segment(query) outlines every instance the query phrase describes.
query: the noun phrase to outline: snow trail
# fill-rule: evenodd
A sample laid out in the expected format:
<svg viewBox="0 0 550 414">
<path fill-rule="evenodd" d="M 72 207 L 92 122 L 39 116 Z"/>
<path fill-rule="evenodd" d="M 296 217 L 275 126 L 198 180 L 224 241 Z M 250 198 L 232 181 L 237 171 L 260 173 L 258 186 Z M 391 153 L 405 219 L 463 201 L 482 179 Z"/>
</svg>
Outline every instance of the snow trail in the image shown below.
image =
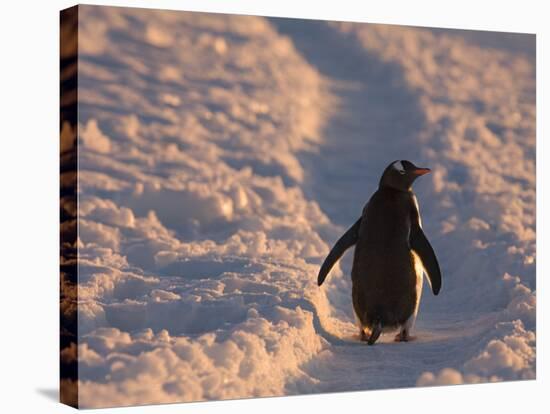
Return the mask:
<svg viewBox="0 0 550 414">
<path fill-rule="evenodd" d="M 433 297 L 426 284 L 416 330 L 419 338 L 416 342 L 373 350 L 336 343 L 307 365 L 303 370 L 320 381 L 316 390 L 329 391 L 484 381 L 503 378 L 532 378 L 534 372 L 534 340 L 534 292 L 534 266 L 529 252 L 522 265 L 508 255 L 516 243 L 534 254 L 533 239 L 526 229 L 518 229 L 512 243 L 510 231 L 489 236 L 478 231 L 499 226 L 498 219 L 510 222 L 498 209 L 482 212 L 476 206 L 483 200 L 506 211 L 518 189 L 516 176 L 521 176 L 525 212 L 533 212 L 534 164 L 533 74 L 520 54 L 517 58 L 495 50 L 482 50 L 467 46 L 460 36 L 454 38 L 420 29 L 342 24 L 309 21 L 296 25 L 290 20 L 272 19 L 280 31 L 290 36 L 300 52 L 327 78 L 331 92 L 337 96 L 338 107 L 323 132 L 325 140 L 318 157 L 308 154 L 302 157 L 303 164 L 309 167 L 309 195 L 317 201 L 333 222 L 343 226 L 341 232 L 324 238 L 331 244 L 356 220 L 366 200 L 375 189 L 382 169 L 393 159 L 407 159 L 434 168 L 435 176 L 427 186 L 421 179 L 415 185 L 427 234 L 440 258 L 444 274 L 443 293 L 437 298 Z M 499 106 L 498 98 L 493 100 L 473 90 L 486 85 L 464 85 L 465 93 L 449 82 L 446 61 L 465 63 L 469 54 L 480 58 L 477 67 L 469 61 L 462 76 L 478 75 L 485 70 L 488 89 L 506 86 L 512 103 Z M 502 256 L 506 266 L 488 264 L 489 254 L 474 252 L 478 259 L 469 264 L 473 246 L 465 244 L 464 236 L 453 240 L 454 234 L 446 229 L 442 211 L 451 211 L 448 191 L 457 193 L 457 183 L 477 187 L 477 191 L 459 190 L 462 194 L 452 207 L 467 208 L 466 214 L 452 216 L 454 226 L 472 238 L 471 243 L 482 249 L 492 246 L 492 254 Z M 334 317 L 352 319 L 349 278 L 352 253 L 343 261 L 343 274 L 332 275 L 332 282 L 325 285 Z M 500 188 L 500 199 L 488 195 L 483 183 L 492 172 L 485 169 L 502 161 L 520 163 L 522 168 L 503 165 L 499 169 L 507 172 Z M 500 272 L 496 279 L 521 292 L 523 312 L 512 314 L 495 302 L 506 303 L 503 293 L 490 279 Z M 459 157 L 451 155 L 463 139 L 473 139 L 472 148 Z M 507 144 L 515 149 L 520 145 L 519 161 L 506 158 Z M 480 261 L 488 276 L 486 281 L 476 281 L 471 274 L 478 271 Z M 503 64 L 509 72 L 493 77 L 495 61 Z M 512 87 L 510 75 L 519 71 L 524 77 L 515 80 L 519 88 Z M 518 269 L 524 277 L 510 278 L 511 269 Z M 440 58 L 441 68 L 422 47 Z M 487 349 L 479 355 L 480 344 L 489 338 Z M 448 133 L 458 127 L 467 137 Z M 506 126 L 514 116 L 524 122 Z M 341 333 L 349 336 L 353 328 L 349 324 Z M 447 111 L 453 115 L 433 115 L 438 110 Z M 482 292 L 472 302 L 471 297 L 476 290 Z M 451 59 L 445 59 L 445 47 L 450 51 Z M 300 384 L 291 383 L 289 387 L 305 388 Z M 529 38 L 524 37 L 520 41 L 527 45 Z M 521 222 L 523 214 L 513 217 Z M 518 347 L 506 345 L 518 342 Z"/>
<path fill-rule="evenodd" d="M 301 54 L 325 76 L 331 92 L 335 97 L 330 121 L 323 131 L 325 139 L 318 154 L 304 153 L 300 160 L 306 167 L 306 194 L 317 201 L 333 222 L 341 226 L 341 232 L 356 220 L 368 198 L 376 190 L 380 174 L 390 161 L 396 159 L 409 159 L 423 166 L 420 144 L 417 139 L 424 125 L 424 117 L 415 94 L 407 88 L 399 67 L 382 61 L 371 53 L 367 53 L 356 40 L 336 31 L 324 22 L 306 21 L 298 25 L 292 20 L 272 19 L 279 32 L 289 36 Z M 324 288 L 334 309 L 332 314 L 342 319 L 341 331 L 335 335 L 351 338 L 346 341 L 331 340 L 332 347 L 304 367 L 304 371 L 321 382 L 314 387 L 315 391 L 336 391 L 353 390 L 383 388 L 389 386 L 411 386 L 425 369 L 425 355 L 430 354 L 428 359 L 444 366 L 450 363 L 447 344 L 448 337 L 457 336 L 456 321 L 426 323 L 425 309 L 417 324 L 418 342 L 410 353 L 411 344 L 394 344 L 391 348 L 372 351 L 357 342 L 351 299 L 350 271 L 353 248 L 342 261 L 344 277 L 327 283 Z M 342 233 L 335 233 L 326 238 L 331 245 Z M 288 389 L 295 387 L 303 392 L 306 387 L 292 382 Z M 386 345 L 391 339 L 383 337 L 381 341 Z"/>
</svg>

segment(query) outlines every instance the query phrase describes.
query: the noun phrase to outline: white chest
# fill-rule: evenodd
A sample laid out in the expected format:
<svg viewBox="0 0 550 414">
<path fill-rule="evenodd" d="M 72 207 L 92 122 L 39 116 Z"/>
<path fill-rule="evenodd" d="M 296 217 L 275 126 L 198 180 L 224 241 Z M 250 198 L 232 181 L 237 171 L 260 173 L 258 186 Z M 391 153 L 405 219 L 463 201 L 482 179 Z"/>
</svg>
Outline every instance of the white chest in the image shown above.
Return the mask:
<svg viewBox="0 0 550 414">
<path fill-rule="evenodd" d="M 413 257 L 414 265 L 414 269 L 416 276 L 416 305 L 415 309 L 418 309 L 419 304 L 422 291 L 423 280 L 424 268 L 420 258 L 415 252 L 411 250 L 411 253 Z"/>
</svg>

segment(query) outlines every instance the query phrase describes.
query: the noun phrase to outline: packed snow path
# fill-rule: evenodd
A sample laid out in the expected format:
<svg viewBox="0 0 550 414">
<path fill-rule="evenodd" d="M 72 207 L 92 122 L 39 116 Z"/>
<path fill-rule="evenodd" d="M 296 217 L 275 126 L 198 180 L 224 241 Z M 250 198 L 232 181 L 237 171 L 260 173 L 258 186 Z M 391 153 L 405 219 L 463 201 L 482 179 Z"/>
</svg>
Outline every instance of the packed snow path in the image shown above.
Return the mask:
<svg viewBox="0 0 550 414">
<path fill-rule="evenodd" d="M 377 187 L 381 172 L 393 159 L 409 159 L 420 165 L 421 145 L 417 138 L 423 125 L 423 115 L 418 105 L 416 96 L 407 89 L 400 69 L 366 52 L 355 39 L 347 37 L 323 22 L 305 21 L 298 25 L 292 20 L 272 19 L 278 31 L 289 36 L 298 50 L 325 78 L 334 97 L 334 106 L 326 113 L 330 120 L 323 131 L 324 140 L 318 154 L 305 153 L 301 159 L 306 168 L 306 195 L 317 201 L 322 209 L 336 225 L 342 226 L 342 232 L 325 237 L 329 246 L 360 216 L 363 206 Z M 457 353 L 451 347 L 449 336 L 453 333 L 458 334 L 456 325 L 444 320 L 426 321 L 426 306 L 430 301 L 425 294 L 417 327 L 427 326 L 428 330 L 418 334 L 418 343 L 383 345 L 371 349 L 358 342 L 356 335 L 343 344 L 333 340 L 331 346 L 303 368 L 310 375 L 319 380 L 317 391 L 341 391 L 406 386 L 413 386 L 418 378 L 426 369 L 426 363 L 444 367 L 451 366 L 450 356 Z M 346 277 L 337 285 L 328 283 L 323 288 L 344 319 L 352 323 L 350 271 L 353 249 L 349 249 L 342 269 Z M 391 338 L 383 337 L 381 342 L 390 342 Z M 295 386 L 300 390 L 299 384 L 291 383 L 289 387 Z"/>
<path fill-rule="evenodd" d="M 358 218 L 365 203 L 377 187 L 380 175 L 389 162 L 395 159 L 410 159 L 420 165 L 427 161 L 424 155 L 432 143 L 421 139 L 422 130 L 427 127 L 424 114 L 419 102 L 420 96 L 409 89 L 401 69 L 398 65 L 382 61 L 381 57 L 362 47 L 357 38 L 344 34 L 322 22 L 306 21 L 296 24 L 294 20 L 272 19 L 279 32 L 290 36 L 298 51 L 324 76 L 335 99 L 328 124 L 323 131 L 324 140 L 318 154 L 305 153 L 300 160 L 307 167 L 306 195 L 316 200 L 334 223 L 342 227 L 342 232 L 325 237 L 330 246 Z M 466 308 L 454 307 L 447 312 L 442 312 L 448 295 L 447 286 L 439 298 L 434 298 L 426 283 L 420 313 L 416 326 L 417 341 L 405 344 L 391 344 L 393 334 L 383 337 L 384 345 L 369 350 L 354 335 L 347 344 L 326 336 L 332 346 L 302 369 L 319 381 L 317 391 L 339 391 L 414 386 L 421 375 L 426 371 L 461 365 L 466 357 L 465 350 L 475 348 L 487 327 L 496 324 L 496 317 L 487 315 L 482 317 Z M 350 273 L 353 250 L 351 248 L 343 262 L 343 272 L 346 277 L 337 284 L 325 286 L 327 294 L 341 316 L 352 322 Z M 442 260 L 446 257 L 442 247 L 438 248 L 437 226 L 426 211 L 439 211 L 441 200 L 425 191 L 426 184 L 419 180 L 414 186 L 421 203 L 426 231 Z M 441 260 L 445 278 L 453 277 L 453 268 L 447 261 Z M 290 387 L 300 388 L 299 384 L 291 383 Z M 441 138 L 433 135 L 434 141 Z M 442 302 L 438 308 L 436 300 Z"/>
<path fill-rule="evenodd" d="M 83 6 L 79 48 L 79 313 L 80 403 L 86 407 L 185 401 L 534 378 L 535 372 L 535 140 L 534 59 L 519 46 L 532 44 L 532 37 L 516 36 L 513 49 L 487 47 L 483 35 L 402 27 L 272 19 L 258 17 L 161 12 L 148 10 Z M 443 289 L 437 298 L 425 286 L 415 333 L 417 341 L 393 344 L 393 335 L 383 336 L 374 348 L 359 342 L 351 307 L 350 250 L 320 289 L 316 284 L 317 271 L 330 246 L 357 217 L 375 188 L 384 167 L 393 159 L 407 159 L 434 170 L 415 184 L 426 233 L 437 253 L 443 272 Z M 70 142 L 77 132 L 65 127 L 61 139 Z"/>
</svg>

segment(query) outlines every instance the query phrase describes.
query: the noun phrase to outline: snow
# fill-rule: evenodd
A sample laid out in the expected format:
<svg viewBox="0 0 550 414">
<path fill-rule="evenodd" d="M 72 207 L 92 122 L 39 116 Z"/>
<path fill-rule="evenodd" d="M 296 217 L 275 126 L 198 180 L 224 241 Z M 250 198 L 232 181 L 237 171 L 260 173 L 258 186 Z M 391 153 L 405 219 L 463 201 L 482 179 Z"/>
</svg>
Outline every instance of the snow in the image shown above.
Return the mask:
<svg viewBox="0 0 550 414">
<path fill-rule="evenodd" d="M 534 61 L 530 54 L 484 40 L 484 33 L 354 24 L 88 6 L 80 6 L 79 143 L 79 396 L 81 407 L 111 406 L 524 379 L 535 378 L 535 134 Z M 404 344 L 392 343 L 393 334 L 384 335 L 374 348 L 358 342 L 351 304 L 350 253 L 336 266 L 321 289 L 316 284 L 317 269 L 334 242 L 357 218 L 388 162 L 406 158 L 433 171 L 415 184 L 425 231 L 438 255 L 443 274 L 443 289 L 438 297 L 424 291 L 414 334 L 418 340 Z M 77 357 L 75 350 L 62 355 L 67 360 Z M 523 43 L 535 42 L 533 37 L 523 36 Z"/>
</svg>

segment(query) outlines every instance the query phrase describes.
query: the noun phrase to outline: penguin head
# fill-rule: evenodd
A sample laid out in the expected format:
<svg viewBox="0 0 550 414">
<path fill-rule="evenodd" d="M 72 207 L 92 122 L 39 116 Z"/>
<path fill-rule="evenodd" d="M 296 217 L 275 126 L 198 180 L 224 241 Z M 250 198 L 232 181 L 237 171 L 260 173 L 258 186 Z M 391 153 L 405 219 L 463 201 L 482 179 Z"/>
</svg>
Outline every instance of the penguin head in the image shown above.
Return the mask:
<svg viewBox="0 0 550 414">
<path fill-rule="evenodd" d="M 411 188 L 414 181 L 420 176 L 428 173 L 432 170 L 428 168 L 422 168 L 415 166 L 412 162 L 405 160 L 397 160 L 393 162 L 385 169 L 380 181 L 379 187 L 390 187 L 402 191 L 409 191 Z"/>
</svg>

